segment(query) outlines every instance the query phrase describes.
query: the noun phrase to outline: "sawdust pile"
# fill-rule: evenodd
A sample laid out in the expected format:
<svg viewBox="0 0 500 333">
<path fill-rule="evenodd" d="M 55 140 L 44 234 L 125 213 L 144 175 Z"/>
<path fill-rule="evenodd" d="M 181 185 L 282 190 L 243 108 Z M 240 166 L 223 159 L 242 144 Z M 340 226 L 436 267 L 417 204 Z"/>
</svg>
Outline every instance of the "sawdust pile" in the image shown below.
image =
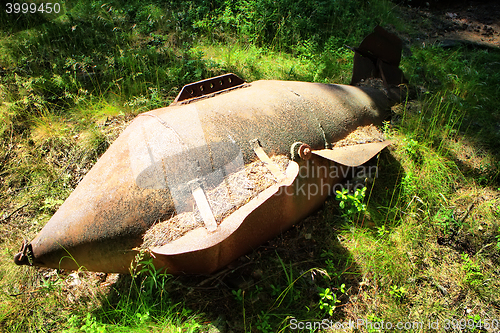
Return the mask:
<svg viewBox="0 0 500 333">
<path fill-rule="evenodd" d="M 260 161 L 256 161 L 247 165 L 241 170 L 226 177 L 220 185 L 211 190 L 204 192 L 211 207 L 213 214 L 218 225 L 222 222 L 222 220 L 256 196 L 264 190 L 277 183 L 276 179 L 269 170 L 264 162 Z M 142 249 L 149 249 L 153 247 L 162 246 L 181 237 L 188 232 L 204 225 L 201 215 L 195 204 L 192 211 L 178 214 L 166 221 L 158 223 L 153 226 L 147 231 L 143 237 Z M 275 163 L 284 174 L 290 160 L 284 155 L 271 156 L 271 160 Z"/>
<path fill-rule="evenodd" d="M 348 136 L 343 139 L 338 141 L 333 144 L 333 148 L 335 148 L 360 144 L 376 142 L 380 142 L 384 141 L 384 135 L 377 127 L 372 124 L 365 126 L 359 126 L 355 131 L 351 132 Z"/>
</svg>

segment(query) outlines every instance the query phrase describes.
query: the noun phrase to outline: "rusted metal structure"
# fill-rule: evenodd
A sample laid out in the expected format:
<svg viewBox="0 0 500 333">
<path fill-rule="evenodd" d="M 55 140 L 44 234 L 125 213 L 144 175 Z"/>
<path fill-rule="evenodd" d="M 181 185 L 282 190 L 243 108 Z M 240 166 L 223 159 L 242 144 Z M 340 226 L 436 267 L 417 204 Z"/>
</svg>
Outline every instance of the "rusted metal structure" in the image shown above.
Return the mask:
<svg viewBox="0 0 500 333">
<path fill-rule="evenodd" d="M 186 85 L 173 104 L 167 107 L 139 114 L 101 157 L 38 235 L 29 243 L 25 242 L 14 259 L 15 263 L 69 269 L 85 268 L 92 271 L 128 273 L 144 234 L 154 224 L 196 207 L 203 223 L 170 242 L 149 249 L 156 267 L 165 267 L 171 273 L 210 273 L 222 267 L 288 228 L 319 208 L 327 197 L 333 185 L 341 180 L 339 173 L 332 175 L 331 169 L 362 165 L 391 142 L 385 141 L 333 148 L 332 144 L 345 137 L 359 126 L 381 123 L 393 101 L 383 89 L 342 85 L 283 81 L 260 81 L 246 83 L 235 75 L 230 74 Z M 220 221 L 216 221 L 205 192 L 225 182 L 226 177 L 259 158 L 276 178 L 274 183 Z M 375 63 L 384 77 L 398 75 L 385 65 L 383 56 L 364 47 L 358 57 L 376 58 Z M 280 170 L 268 156 L 283 155 L 291 158 L 285 170 Z M 398 38 L 378 28 L 368 39 L 394 41 Z M 401 54 L 401 45 L 389 53 L 394 60 L 394 52 Z M 355 68 L 358 81 L 365 75 Z M 387 87 L 398 82 L 383 80 Z"/>
</svg>

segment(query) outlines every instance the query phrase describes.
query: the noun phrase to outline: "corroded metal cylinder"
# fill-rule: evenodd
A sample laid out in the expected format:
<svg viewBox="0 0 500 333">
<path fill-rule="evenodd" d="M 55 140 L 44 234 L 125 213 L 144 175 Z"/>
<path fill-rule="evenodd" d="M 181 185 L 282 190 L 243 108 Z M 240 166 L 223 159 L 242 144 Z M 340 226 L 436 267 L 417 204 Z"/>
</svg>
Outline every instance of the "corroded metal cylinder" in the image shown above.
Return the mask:
<svg viewBox="0 0 500 333">
<path fill-rule="evenodd" d="M 389 105 L 383 92 L 369 88 L 314 83 L 271 81 L 258 81 L 212 97 L 155 110 L 139 115 L 117 139 L 102 156 L 31 244 L 34 265 L 75 269 L 82 266 L 91 271 L 127 272 L 136 253 L 133 249 L 140 245 L 143 233 L 156 222 L 167 219 L 177 212 L 172 192 L 192 179 L 204 177 L 210 182 L 220 181 L 217 171 L 230 173 L 232 169 L 255 160 L 255 154 L 249 142 L 258 138 L 267 154 L 290 155 L 290 147 L 296 141 L 306 142 L 314 149 L 325 148 L 325 142 L 333 142 L 344 137 L 357 126 L 381 122 Z M 325 196 L 306 200 L 285 196 L 269 206 L 271 211 L 283 211 L 272 219 L 291 220 L 282 224 L 289 226 L 315 209 L 323 202 Z M 224 251 L 240 253 L 273 236 L 285 227 L 281 226 L 268 232 L 241 251 L 228 249 Z M 168 263 L 174 260 L 158 258 L 158 262 Z M 254 234 L 251 226 L 246 227 L 248 234 Z M 211 265 L 209 272 L 221 265 Z M 292 203 L 282 203 L 289 199 Z M 201 272 L 205 269 L 192 269 Z"/>
<path fill-rule="evenodd" d="M 323 188 L 330 188 L 343 177 L 325 172 L 334 165 L 358 165 L 365 162 L 388 144 L 383 142 L 336 150 L 329 149 L 333 143 L 345 137 L 359 126 L 382 123 L 391 104 L 384 91 L 372 88 L 330 84 L 278 81 L 260 81 L 245 83 L 233 76 L 224 76 L 186 86 L 173 105 L 138 115 L 102 156 L 36 237 L 15 256 L 15 263 L 69 269 L 83 268 L 93 271 L 128 273 L 141 244 L 144 233 L 155 224 L 198 206 L 203 215 L 210 217 L 210 212 L 203 213 L 203 190 L 216 187 L 232 174 L 264 155 L 283 155 L 292 159 L 282 177 L 273 185 L 260 193 L 216 225 L 204 216 L 205 227 L 198 227 L 172 242 L 149 249 L 158 268 L 166 268 L 169 273 L 211 273 L 288 228 L 320 207 L 330 192 Z M 300 157 L 292 156 L 297 143 L 303 143 Z M 313 194 L 299 189 L 312 187 L 322 190 Z M 303 170 L 323 170 L 312 174 Z M 224 89 L 215 89 L 218 83 Z"/>
</svg>

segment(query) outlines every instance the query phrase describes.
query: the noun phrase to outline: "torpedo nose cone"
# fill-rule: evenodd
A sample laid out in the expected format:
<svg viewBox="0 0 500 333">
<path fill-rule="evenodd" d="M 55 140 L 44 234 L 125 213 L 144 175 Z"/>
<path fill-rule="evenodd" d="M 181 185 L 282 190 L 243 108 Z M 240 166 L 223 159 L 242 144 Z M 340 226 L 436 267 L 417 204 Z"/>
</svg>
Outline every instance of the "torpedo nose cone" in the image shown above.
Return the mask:
<svg viewBox="0 0 500 333">
<path fill-rule="evenodd" d="M 141 187 L 137 185 L 136 173 L 132 168 L 131 157 L 131 152 L 138 144 L 147 145 L 147 143 L 137 139 L 135 133 L 144 131 L 143 121 L 147 117 L 138 117 L 107 150 L 35 238 L 28 244 L 23 244 L 22 249 L 14 258 L 15 264 L 29 264 L 55 268 L 76 269 L 83 267 L 92 271 L 127 272 L 137 252 L 132 249 L 141 244 L 141 235 L 154 223 L 169 216 L 174 212 L 170 193 L 167 187 L 153 188 Z M 144 169 L 149 164 L 144 162 Z"/>
</svg>

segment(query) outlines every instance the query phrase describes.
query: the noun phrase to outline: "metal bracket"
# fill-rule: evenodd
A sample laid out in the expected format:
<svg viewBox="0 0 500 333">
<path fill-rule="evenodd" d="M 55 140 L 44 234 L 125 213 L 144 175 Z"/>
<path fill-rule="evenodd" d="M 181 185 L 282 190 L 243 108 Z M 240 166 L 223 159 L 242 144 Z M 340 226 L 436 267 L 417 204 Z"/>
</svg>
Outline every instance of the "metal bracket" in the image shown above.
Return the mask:
<svg viewBox="0 0 500 333">
<path fill-rule="evenodd" d="M 208 231 L 215 231 L 217 228 L 217 223 L 213 214 L 212 210 L 205 194 L 198 179 L 196 179 L 189 182 L 188 185 L 190 186 L 192 194 L 195 200 L 197 206 L 199 210 L 204 223 L 205 227 Z"/>
<path fill-rule="evenodd" d="M 18 265 L 28 265 L 33 266 L 33 251 L 31 243 L 25 240 L 24 239 L 20 250 L 14 257 L 14 262 Z"/>
<path fill-rule="evenodd" d="M 203 97 L 207 97 L 216 93 L 219 93 L 223 91 L 228 90 L 234 89 L 245 84 L 245 81 L 240 78 L 236 75 L 232 73 L 228 73 L 223 75 L 203 80 L 185 85 L 181 90 L 172 104 L 173 105 L 180 102 Z"/>
<path fill-rule="evenodd" d="M 278 165 L 272 161 L 262 148 L 260 143 L 258 139 L 254 139 L 250 141 L 250 144 L 257 156 L 262 162 L 264 162 L 269 170 L 277 180 L 278 182 L 282 181 L 285 177 L 285 175 L 280 169 Z"/>
<path fill-rule="evenodd" d="M 330 149 L 324 149 L 314 150 L 308 145 L 301 142 L 295 142 L 291 148 L 292 159 L 295 160 L 299 157 L 303 160 L 310 160 L 313 154 L 322 157 L 340 164 L 353 167 L 358 166 L 366 162 L 383 149 L 392 143 L 389 139 L 381 142 L 376 142 L 352 145 L 352 146 L 337 147 Z"/>
</svg>

